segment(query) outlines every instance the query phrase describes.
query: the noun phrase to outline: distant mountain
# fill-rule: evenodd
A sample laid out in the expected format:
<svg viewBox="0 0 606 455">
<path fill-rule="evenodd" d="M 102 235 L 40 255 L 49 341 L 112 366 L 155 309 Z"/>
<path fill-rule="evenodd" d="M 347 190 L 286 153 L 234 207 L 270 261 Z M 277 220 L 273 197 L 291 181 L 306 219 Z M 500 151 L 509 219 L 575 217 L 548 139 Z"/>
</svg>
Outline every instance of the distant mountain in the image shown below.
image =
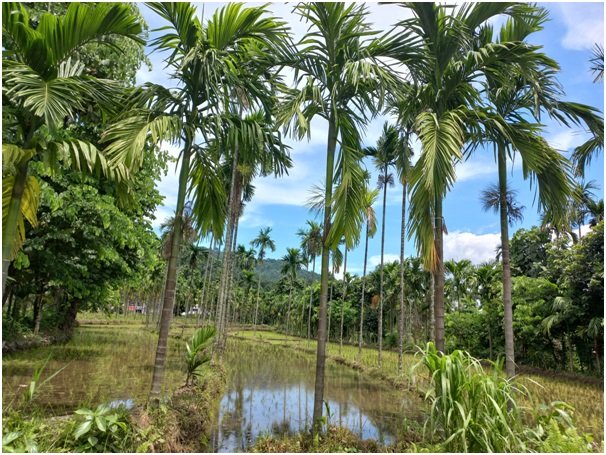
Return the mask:
<svg viewBox="0 0 606 455">
<path fill-rule="evenodd" d="M 283 277 L 280 271 L 284 264 L 283 261 L 275 259 L 265 259 L 262 264 L 258 265 L 255 271 L 260 275 L 262 285 L 272 284 L 278 281 Z M 313 273 L 304 269 L 300 269 L 297 274 L 298 278 L 304 280 L 308 283 L 319 280 L 321 276 L 317 273 Z"/>
</svg>

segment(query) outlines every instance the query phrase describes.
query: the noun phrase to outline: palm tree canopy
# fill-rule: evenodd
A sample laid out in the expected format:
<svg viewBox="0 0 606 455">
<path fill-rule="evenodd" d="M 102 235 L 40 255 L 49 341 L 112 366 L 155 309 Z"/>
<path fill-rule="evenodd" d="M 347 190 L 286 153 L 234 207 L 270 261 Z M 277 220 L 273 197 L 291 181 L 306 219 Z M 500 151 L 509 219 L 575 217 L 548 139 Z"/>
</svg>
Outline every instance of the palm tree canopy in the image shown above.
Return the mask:
<svg viewBox="0 0 606 455">
<path fill-rule="evenodd" d="M 128 172 L 121 162 L 110 164 L 104 155 L 91 143 L 71 138 L 62 128 L 65 120 L 75 118 L 78 112 L 85 112 L 93 106 L 104 117 L 115 112 L 124 87 L 114 81 L 97 79 L 84 74 L 84 65 L 75 59 L 77 51 L 90 42 L 105 44 L 104 38 L 116 35 L 125 37 L 142 45 L 142 24 L 126 4 L 100 4 L 93 6 L 71 3 L 62 17 L 44 12 L 35 26 L 31 21 L 25 7 L 21 3 L 3 2 L 2 7 L 2 20 L 3 36 L 6 40 L 2 61 L 3 119 L 3 222 L 3 243 L 7 250 L 7 257 L 14 258 L 25 238 L 25 220 L 36 227 L 40 193 L 37 178 L 27 175 L 28 162 L 37 158 L 53 171 L 60 162 L 75 169 L 97 175 L 104 175 L 117 183 L 128 180 Z M 16 180 L 25 180 L 23 197 L 19 200 L 12 195 Z"/>
<path fill-rule="evenodd" d="M 308 229 L 298 229 L 297 234 L 301 239 L 301 245 L 300 245 L 305 256 L 310 259 L 315 257 L 321 253 L 322 243 L 322 227 L 314 221 L 309 220 L 307 221 Z"/>
<path fill-rule="evenodd" d="M 335 170 L 326 185 L 335 185 L 336 189 L 326 204 L 331 207 L 331 227 L 327 235 L 327 246 L 334 247 L 344 235 L 350 248 L 355 244 L 363 223 L 363 171 L 361 167 L 360 134 L 371 115 L 380 110 L 388 88 L 397 85 L 396 76 L 378 59 L 384 52 L 383 43 L 370 28 L 365 7 L 361 4 L 336 2 L 332 3 L 300 3 L 294 9 L 311 27 L 299 44 L 299 53 L 287 64 L 294 69 L 297 88 L 288 90 L 277 117 L 287 131 L 300 138 L 310 134 L 309 123 L 317 115 L 329 121 L 336 129 L 336 138 L 339 149 Z"/>
<path fill-rule="evenodd" d="M 221 237 L 226 213 L 226 196 L 222 179 L 221 161 L 228 161 L 235 144 L 239 144 L 242 157 L 238 164 L 264 175 L 270 171 L 280 175 L 290 164 L 277 131 L 270 127 L 275 88 L 280 81 L 272 69 L 278 56 L 284 54 L 290 45 L 290 39 L 285 24 L 269 15 L 266 7 L 246 7 L 241 4 L 231 3 L 217 10 L 206 23 L 198 20 L 196 7 L 188 3 L 153 2 L 148 6 L 170 25 L 161 29 L 165 32 L 150 44 L 160 51 L 168 51 L 171 55 L 166 61 L 178 86 L 170 90 L 154 84 L 147 84 L 133 95 L 126 106 L 126 114 L 105 133 L 104 138 L 108 144 L 107 152 L 111 159 L 126 162 L 130 168 L 138 168 L 142 161 L 143 146 L 148 139 L 156 143 L 162 140 L 174 143 L 182 142 L 194 150 L 190 165 L 187 192 L 193 203 L 196 224 L 203 233 L 212 232 L 216 238 Z M 239 105 L 251 113 L 243 118 L 237 112 Z M 251 156 L 259 159 L 253 168 Z M 195 142 L 200 136 L 203 140 L 201 145 Z"/>
<path fill-rule="evenodd" d="M 251 241 L 251 246 L 258 248 L 258 260 L 263 261 L 265 257 L 265 251 L 269 248 L 272 252 L 276 250 L 275 243 L 270 236 L 271 231 L 271 227 L 265 227 L 261 228 L 257 237 Z"/>
<path fill-rule="evenodd" d="M 477 108 L 482 105 L 482 97 L 478 89 L 487 68 L 511 77 L 514 71 L 522 72 L 537 49 L 525 43 L 517 41 L 488 42 L 485 37 L 493 35 L 489 20 L 500 14 L 508 15 L 514 19 L 516 24 L 525 24 L 537 11 L 529 5 L 505 3 L 472 3 L 463 5 L 455 10 L 448 6 L 428 3 L 406 3 L 402 5 L 412 12 L 413 17 L 399 22 L 396 31 L 404 33 L 404 42 L 415 44 L 425 63 L 411 68 L 411 78 L 415 83 L 401 84 L 402 98 L 413 100 L 415 108 L 413 126 L 422 146 L 422 153 L 410 174 L 411 196 L 409 224 L 409 236 L 415 236 L 417 248 L 429 268 L 435 268 L 437 259 L 434 241 L 433 221 L 435 217 L 432 208 L 437 200 L 442 200 L 456 179 L 455 166 L 463 157 L 462 149 L 470 134 L 482 127 L 484 123 L 502 124 L 498 119 L 480 114 Z M 391 50 L 395 58 L 399 57 L 398 38 L 393 38 Z M 404 117 L 410 118 L 410 113 Z"/>
<path fill-rule="evenodd" d="M 287 248 L 287 254 L 281 259 L 284 263 L 281 269 L 281 274 L 287 275 L 291 278 L 292 282 L 296 281 L 297 271 L 301 269 L 305 262 L 304 258 L 302 257 L 301 252 L 298 248 Z"/>
<path fill-rule="evenodd" d="M 490 184 L 486 189 L 482 191 L 481 196 L 482 208 L 486 211 L 492 210 L 496 213 L 499 213 L 501 201 L 500 196 L 500 190 L 499 185 L 495 183 L 496 184 Z M 523 220 L 523 211 L 525 207 L 516 202 L 517 191 L 507 187 L 506 193 L 507 215 L 509 224 L 513 224 L 514 222 Z"/>
</svg>

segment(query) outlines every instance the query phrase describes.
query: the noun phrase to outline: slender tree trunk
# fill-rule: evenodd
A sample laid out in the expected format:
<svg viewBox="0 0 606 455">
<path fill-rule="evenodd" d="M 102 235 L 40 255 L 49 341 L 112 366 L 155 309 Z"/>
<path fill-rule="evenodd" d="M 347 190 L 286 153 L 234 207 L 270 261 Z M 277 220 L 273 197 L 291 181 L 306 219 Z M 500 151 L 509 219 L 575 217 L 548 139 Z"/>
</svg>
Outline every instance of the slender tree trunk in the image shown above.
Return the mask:
<svg viewBox="0 0 606 455">
<path fill-rule="evenodd" d="M 330 283 L 330 290 L 328 294 L 328 327 L 326 331 L 326 342 L 330 344 L 330 324 L 331 320 L 333 303 L 332 298 L 332 291 L 334 286 L 332 280 Z M 333 269 L 333 276 L 334 274 L 334 267 Z"/>
<path fill-rule="evenodd" d="M 217 316 L 218 312 L 217 293 L 217 289 L 212 287 L 212 278 L 214 270 L 214 261 L 212 261 L 208 279 L 207 306 L 208 304 L 208 321 L 214 319 L 215 325 L 218 325 Z M 217 260 L 221 260 L 221 249 L 222 245 L 219 240 L 218 244 L 217 253 Z"/>
<path fill-rule="evenodd" d="M 214 244 L 214 238 L 211 238 L 208 250 L 208 255 L 205 268 L 205 272 L 203 276 L 202 291 L 200 297 L 198 308 L 196 325 L 199 326 L 202 315 L 202 308 L 206 309 L 205 300 L 207 289 L 207 282 L 212 256 Z"/>
<path fill-rule="evenodd" d="M 403 345 L 404 329 L 405 307 L 405 290 L 404 271 L 405 249 L 405 238 L 406 228 L 405 224 L 406 218 L 406 207 L 407 185 L 405 180 L 402 186 L 402 204 L 401 227 L 400 263 L 400 307 L 398 325 L 398 373 L 402 374 L 403 360 Z M 408 331 L 410 331 L 410 327 L 408 327 Z"/>
<path fill-rule="evenodd" d="M 334 163 L 334 156 L 336 148 L 338 131 L 336 127 L 336 119 L 334 109 L 331 108 L 331 112 L 329 122 L 325 187 L 324 210 L 323 236 L 321 266 L 321 284 L 318 327 L 315 383 L 313 417 L 313 433 L 318 434 L 321 428 L 325 372 L 327 305 L 328 289 L 329 267 L 329 257 L 330 249 L 328 243 L 328 238 L 330 233 L 331 221 L 331 215 Z"/>
<path fill-rule="evenodd" d="M 159 401 L 164 373 L 169 333 L 176 293 L 177 261 L 181 243 L 183 219 L 183 214 L 185 203 L 185 196 L 190 163 L 191 143 L 191 139 L 188 139 L 183 151 L 183 156 L 179 179 L 179 185 L 172 242 L 168 264 L 166 283 L 162 312 L 160 318 L 160 328 L 153 373 L 150 394 L 150 400 L 156 405 Z"/>
<path fill-rule="evenodd" d="M 365 293 L 366 275 L 367 263 L 368 251 L 369 229 L 368 219 L 366 225 L 365 247 L 364 260 L 362 280 L 362 288 L 360 306 L 360 325 L 359 329 L 358 352 L 358 359 L 360 359 L 362 350 L 363 338 L 364 305 Z"/>
<path fill-rule="evenodd" d="M 311 315 L 313 299 L 313 277 L 315 274 L 315 256 L 312 256 L 312 280 L 311 287 L 309 304 L 308 313 L 307 336 L 308 342 L 309 343 L 311 336 Z"/>
<path fill-rule="evenodd" d="M 434 276 L 434 306 L 435 328 L 435 341 L 437 350 L 443 353 L 445 348 L 444 325 L 444 275 L 443 252 L 443 235 L 442 200 L 439 196 L 436 200 L 435 241 L 437 253 L 437 264 Z"/>
<path fill-rule="evenodd" d="M 259 273 L 258 279 L 258 283 L 256 301 L 254 319 L 254 334 L 256 337 L 257 325 L 258 317 L 258 313 L 260 297 L 260 275 Z"/>
<path fill-rule="evenodd" d="M 286 318 L 286 330 L 287 334 L 290 334 L 290 317 L 292 301 L 293 289 L 293 283 L 291 282 L 290 290 L 289 295 L 289 300 Z"/>
<path fill-rule="evenodd" d="M 333 304 L 333 284 L 331 281 L 330 287 L 328 303 L 328 315 L 327 334 L 326 339 L 329 344 L 330 342 L 331 323 L 331 319 Z M 334 274 L 334 269 L 333 271 L 333 276 Z"/>
<path fill-rule="evenodd" d="M 344 284 L 344 289 L 342 298 L 340 328 L 340 339 L 339 354 L 341 354 L 343 343 L 344 316 L 344 309 L 347 292 L 346 269 L 347 271 L 347 248 L 346 246 L 344 256 L 344 270 L 343 274 Z"/>
<path fill-rule="evenodd" d="M 225 329 L 225 324 L 228 296 L 227 291 L 231 268 L 230 263 L 233 231 L 234 227 L 234 215 L 236 195 L 236 171 L 238 160 L 238 148 L 236 147 L 234 153 L 232 164 L 232 172 L 228 205 L 227 227 L 225 241 L 225 245 L 223 259 L 223 263 L 217 303 L 217 330 L 218 334 L 216 343 L 218 355 L 222 356 L 224 344 L 223 343 L 223 336 Z"/>
<path fill-rule="evenodd" d="M 384 172 L 385 180 L 383 188 L 382 226 L 381 239 L 381 252 L 380 275 L 380 290 L 379 307 L 378 330 L 378 367 L 381 368 L 382 362 L 382 349 L 383 327 L 383 298 L 384 276 L 384 251 L 385 229 L 386 202 L 387 180 L 387 166 L 384 166 Z"/>
<path fill-rule="evenodd" d="M 235 290 L 233 284 L 235 268 L 238 259 L 232 256 L 226 293 L 227 297 L 227 307 L 225 312 L 226 318 L 222 344 L 224 346 L 228 328 L 230 324 L 230 321 L 228 317 L 229 311 L 233 304 L 233 312 L 231 321 L 236 322 L 236 316 L 239 305 L 233 303 Z M 241 201 L 240 197 L 241 193 L 241 187 L 237 179 L 236 198 L 236 205 L 234 211 L 234 218 L 233 222 L 234 226 L 232 245 L 232 252 L 236 251 L 237 247 L 237 240 L 239 224 L 239 218 L 241 207 Z"/>
<path fill-rule="evenodd" d="M 435 343 L 435 283 L 435 276 L 434 272 L 430 272 L 430 279 L 429 302 L 429 308 L 430 310 L 429 319 L 431 330 L 429 330 L 429 339 Z"/>
<path fill-rule="evenodd" d="M 35 297 L 33 305 L 33 333 L 38 335 L 40 326 L 42 310 L 42 300 L 43 296 L 40 294 Z"/>
<path fill-rule="evenodd" d="M 506 359 L 505 364 L 506 374 L 512 378 L 515 374 L 514 341 L 513 324 L 512 291 L 508 226 L 508 219 L 506 194 L 507 186 L 506 151 L 502 145 L 499 145 L 498 154 L 499 152 L 498 160 L 500 203 L 501 246 L 503 267 L 503 288 L 504 322 L 505 346 Z"/>
</svg>

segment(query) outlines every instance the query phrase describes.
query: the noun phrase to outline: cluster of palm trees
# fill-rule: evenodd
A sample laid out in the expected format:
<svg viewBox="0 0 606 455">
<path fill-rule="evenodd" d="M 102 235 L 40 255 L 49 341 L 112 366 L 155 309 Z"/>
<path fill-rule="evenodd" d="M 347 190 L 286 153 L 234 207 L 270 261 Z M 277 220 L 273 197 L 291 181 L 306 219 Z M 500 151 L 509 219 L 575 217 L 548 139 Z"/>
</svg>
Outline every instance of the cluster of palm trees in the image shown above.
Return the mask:
<svg viewBox="0 0 606 455">
<path fill-rule="evenodd" d="M 379 186 L 383 193 L 382 254 L 384 241 L 386 189 L 395 180 L 391 172 L 395 166 L 403 190 L 401 258 L 406 235 L 415 238 L 416 248 L 433 280 L 434 337 L 438 350 L 444 351 L 444 287 L 445 283 L 443 199 L 456 180 L 455 166 L 490 143 L 494 148 L 499 172 L 498 196 L 491 206 L 498 207 L 501 224 L 507 374 L 515 373 L 509 256 L 507 161 L 517 154 L 523 163 L 524 176 L 537 182 L 539 206 L 557 226 L 571 191 L 570 163 L 543 139 L 541 117 L 547 115 L 566 125 L 587 127 L 594 136 L 576 151 L 576 164 L 579 169 L 603 146 L 603 119 L 592 107 L 565 101 L 556 79 L 558 64 L 525 40 L 548 20 L 544 8 L 521 3 L 476 3 L 451 6 L 429 3 L 400 3 L 409 15 L 386 34 L 372 30 L 365 5 L 352 3 L 300 3 L 292 10 L 310 29 L 295 45 L 285 22 L 272 16 L 266 6 L 225 5 L 204 21 L 192 4 L 152 2 L 147 6 L 168 25 L 149 43 L 155 50 L 167 52 L 166 68 L 175 84 L 173 89 L 150 83 L 124 93 L 104 137 L 104 152 L 79 141 L 52 145 L 37 134 L 41 127 L 55 127 L 72 112 L 73 92 L 81 94 L 78 103 L 108 101 L 99 84 L 82 77 L 68 56 L 76 45 L 116 32 L 141 42 L 141 26 L 119 6 L 71 6 L 65 18 L 43 27 L 32 31 L 20 5 L 3 3 L 3 31 L 17 42 L 22 55 L 3 61 L 3 86 L 27 115 L 14 117 L 22 128 L 6 152 L 17 172 L 3 192 L 3 226 L 3 267 L 12 259 L 24 218 L 35 224 L 34 182 L 27 177 L 27 161 L 37 152 L 52 160 L 58 147 L 71 155 L 75 166 L 104 171 L 113 178 L 126 181 L 138 169 L 149 146 L 165 141 L 179 145 L 179 186 L 168 257 L 151 398 L 159 398 L 176 287 L 178 256 L 184 235 L 186 201 L 190 200 L 193 225 L 200 236 L 211 238 L 223 247 L 216 312 L 218 354 L 225 343 L 239 219 L 245 203 L 253 197 L 255 176 L 284 175 L 292 163 L 280 131 L 300 139 L 309 136 L 312 119 L 319 117 L 327 122 L 325 186 L 318 207 L 322 222 L 301 233 L 303 253 L 290 249 L 285 260 L 293 284 L 300 265 L 321 258 L 314 411 L 313 422 L 321 423 L 328 316 L 330 258 L 343 242 L 345 254 L 359 244 L 362 232 L 366 229 L 365 251 L 377 224 L 371 207 L 379 194 L 370 188 L 362 159 L 371 154 L 380 171 Z M 389 113 L 395 120 L 373 150 L 362 148 L 362 132 L 373 116 Z M 399 350 L 401 359 L 406 282 L 400 272 Z M 412 135 L 421 142 L 421 152 L 414 166 L 410 164 Z M 500 14 L 508 18 L 497 32 L 490 21 Z M 294 86 L 285 84 L 283 68 L 293 70 Z M 272 242 L 258 240 L 260 261 Z M 382 278 L 379 293 L 379 319 L 384 300 Z M 407 195 L 410 199 L 409 220 L 405 220 Z M 379 333 L 379 364 L 383 336 Z M 311 304 L 308 311 L 308 335 L 310 330 Z M 54 39 L 73 35 L 74 40 Z"/>
</svg>

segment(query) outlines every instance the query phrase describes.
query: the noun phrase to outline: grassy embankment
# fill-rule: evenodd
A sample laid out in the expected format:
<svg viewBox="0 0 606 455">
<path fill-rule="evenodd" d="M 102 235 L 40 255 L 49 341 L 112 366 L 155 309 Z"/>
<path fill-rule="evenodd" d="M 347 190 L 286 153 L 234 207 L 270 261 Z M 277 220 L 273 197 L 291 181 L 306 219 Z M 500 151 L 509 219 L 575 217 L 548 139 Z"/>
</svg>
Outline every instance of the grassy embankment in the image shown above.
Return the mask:
<svg viewBox="0 0 606 455">
<path fill-rule="evenodd" d="M 604 430 L 603 383 L 592 378 L 564 376 L 559 376 L 551 371 L 543 374 L 519 374 L 518 379 L 527 389 L 530 395 L 529 399 L 523 399 L 521 405 L 529 409 L 534 408 L 541 403 L 546 404 L 556 401 L 563 401 L 574 407 L 573 415 L 576 426 L 582 431 L 592 434 L 596 443 L 604 440 Z M 344 345 L 340 353 L 338 343 L 327 343 L 327 355 L 329 359 L 350 366 L 386 380 L 398 387 L 410 387 L 414 385 L 408 372 L 419 361 L 414 355 L 405 354 L 403 360 L 404 375 L 397 375 L 397 353 L 392 351 L 384 351 L 382 357 L 382 369 L 377 368 L 377 349 L 363 348 L 359 358 L 357 346 Z M 234 331 L 233 336 L 291 347 L 312 354 L 316 353 L 316 342 L 271 331 L 257 331 L 256 338 L 253 331 Z M 424 380 L 422 374 L 415 379 L 419 382 Z"/>
</svg>

